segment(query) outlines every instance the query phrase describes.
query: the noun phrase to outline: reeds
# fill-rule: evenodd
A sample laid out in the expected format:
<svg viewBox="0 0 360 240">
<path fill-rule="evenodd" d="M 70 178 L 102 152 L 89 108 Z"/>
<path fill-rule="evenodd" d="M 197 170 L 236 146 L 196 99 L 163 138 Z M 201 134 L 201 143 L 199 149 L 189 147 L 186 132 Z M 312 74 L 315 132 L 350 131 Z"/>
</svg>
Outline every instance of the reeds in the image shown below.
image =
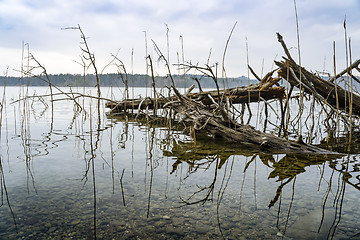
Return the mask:
<svg viewBox="0 0 360 240">
<path fill-rule="evenodd" d="M 348 97 L 349 114 L 340 111 L 339 104 L 338 87 L 335 78 L 336 108 L 327 109 L 327 99 L 319 104 L 315 94 L 310 98 L 310 94 L 306 93 L 303 88 L 305 72 L 301 66 L 299 36 L 298 38 L 299 60 L 300 64 L 299 71 L 299 76 L 291 67 L 288 61 L 286 64 L 286 78 L 288 87 L 286 96 L 284 99 L 269 101 L 264 100 L 265 116 L 263 132 L 267 132 L 267 124 L 271 125 L 280 133 L 289 138 L 289 132 L 295 133 L 300 140 L 308 121 L 312 120 L 307 141 L 312 144 L 316 130 L 321 131 L 321 126 L 320 117 L 316 126 L 316 106 L 321 106 L 322 114 L 325 114 L 325 121 L 329 122 L 327 131 L 329 136 L 331 127 L 331 120 L 336 114 L 336 127 L 339 137 L 340 121 L 341 119 L 344 125 L 350 122 L 350 130 L 349 150 L 351 143 L 351 137 L 353 129 L 353 98 L 352 73 L 350 70 L 350 96 L 345 95 Z M 83 138 L 84 146 L 84 159 L 86 163 L 86 168 L 84 176 L 84 184 L 87 182 L 88 174 L 92 172 L 93 216 L 93 229 L 95 239 L 97 234 L 97 195 L 95 171 L 97 154 L 100 150 L 101 138 L 101 132 L 104 128 L 101 124 L 100 103 L 107 98 L 101 97 L 100 86 L 100 76 L 95 65 L 95 57 L 90 51 L 80 26 L 77 28 L 81 33 L 86 46 L 83 52 L 86 56 L 83 56 L 84 78 L 85 83 L 86 60 L 89 60 L 97 76 L 97 96 L 85 95 L 85 87 L 82 94 L 71 91 L 67 93 L 52 84 L 44 67 L 30 54 L 31 58 L 43 72 L 39 75 L 45 75 L 44 80 L 49 83 L 50 95 L 42 97 L 49 97 L 52 104 L 52 123 L 54 118 L 54 107 L 53 103 L 59 100 L 69 100 L 73 101 L 75 106 L 78 106 L 85 111 L 86 107 L 84 98 L 97 100 L 98 114 L 98 118 L 96 123 L 93 122 L 95 118 L 93 116 L 92 103 L 89 104 L 89 130 L 87 133 L 87 139 Z M 222 236 L 226 237 L 221 227 L 220 210 L 220 205 L 229 182 L 232 173 L 234 161 L 234 156 L 231 162 L 226 161 L 224 166 L 222 179 L 220 173 L 220 169 L 224 161 L 218 156 L 208 155 L 205 161 L 193 164 L 189 164 L 189 169 L 187 173 L 187 177 L 198 169 L 203 167 L 207 170 L 213 164 L 214 168 L 213 178 L 209 184 L 198 189 L 197 191 L 186 198 L 181 197 L 182 203 L 187 205 L 198 204 L 204 204 L 214 199 L 214 194 L 218 193 L 216 199 L 217 206 L 216 210 L 218 227 Z M 279 175 L 281 182 L 276 191 L 273 198 L 269 204 L 269 208 L 279 204 L 277 228 L 285 233 L 289 220 L 295 192 L 295 188 L 296 174 L 286 178 Z M 156 157 L 157 140 L 163 137 L 156 135 L 156 130 L 147 125 L 146 134 L 146 149 L 147 155 L 145 163 L 149 168 L 150 176 L 149 182 L 145 181 L 145 190 L 147 194 L 147 217 L 150 216 L 151 211 L 153 183 L 155 170 L 159 163 Z M 27 89 L 24 88 L 21 96 L 22 110 L 21 128 L 22 132 L 24 152 L 29 175 L 33 180 L 32 182 L 35 190 L 34 178 L 31 173 L 31 149 L 26 147 L 31 145 L 30 126 L 30 105 L 28 100 L 33 98 L 28 96 Z M 202 67 L 185 62 L 184 57 L 184 53 L 182 53 L 182 63 L 177 65 L 183 68 L 185 80 L 185 73 L 191 70 L 195 70 L 205 76 L 210 77 L 216 84 L 218 94 L 220 95 L 219 79 L 217 75 L 217 64 L 210 65 L 209 61 Z M 280 228 L 279 220 L 282 192 L 285 186 L 292 182 L 292 192 L 290 204 L 287 211 L 287 216 L 284 228 Z M 245 163 L 243 179 L 240 194 L 240 209 L 241 207 L 242 195 L 247 168 L 254 162 L 253 194 L 255 209 L 257 205 L 257 200 L 256 161 L 258 157 L 263 158 L 267 156 L 253 154 L 251 160 Z M 213 113 L 221 106 L 225 106 L 228 111 L 222 116 L 227 116 L 233 114 L 232 120 L 238 119 L 239 112 L 232 102 L 224 100 L 227 96 L 221 95 L 216 102 L 212 97 L 212 104 L 216 106 L 216 110 L 212 109 Z M 160 60 L 165 62 L 165 66 L 168 72 L 171 82 L 169 85 L 178 95 L 181 102 L 181 95 L 177 90 L 171 74 L 171 64 L 169 58 L 169 43 L 167 40 L 167 56 L 166 58 L 153 40 L 154 48 Z M 125 85 L 125 99 L 129 99 L 129 82 L 130 78 L 123 62 L 115 55 L 114 62 Z M 151 75 L 153 96 L 156 102 L 161 95 L 156 87 L 155 74 L 152 58 L 146 50 L 146 69 L 151 69 Z M 115 170 L 114 166 L 113 135 L 113 129 L 110 125 L 110 152 L 113 187 L 113 194 L 115 190 L 114 175 Z M 300 83 L 300 96 L 293 98 L 292 94 L 295 85 L 290 85 L 289 80 L 290 76 L 297 77 Z M 342 185 L 335 197 L 336 206 L 339 210 L 339 216 L 341 216 L 342 199 L 346 188 Z M 125 122 L 123 131 L 120 137 L 119 142 L 120 147 L 125 147 L 126 142 L 129 140 L 128 133 L 128 122 Z M 227 80 L 227 75 L 225 69 L 225 57 L 230 37 L 235 26 L 234 26 L 225 47 L 222 63 L 222 81 Z M 2 165 L 2 159 L 0 159 L 1 187 L 2 198 L 5 193 L 7 198 L 5 182 Z M 123 204 L 125 207 L 125 192 L 123 184 L 123 180 L 125 167 L 119 175 L 119 180 Z M 132 50 L 131 57 L 131 85 L 133 98 L 132 103 L 134 103 L 134 93 L 133 64 L 134 50 Z M 299 113 L 293 116 L 294 110 L 290 109 L 291 101 L 299 101 L 301 106 Z M 190 134 L 196 144 L 199 128 L 190 127 Z M 273 119 L 268 119 L 268 108 L 272 110 L 277 116 L 276 121 L 281 121 L 272 123 Z M 301 121 L 302 116 L 305 112 L 306 106 L 305 101 L 309 101 L 309 114 L 305 121 Z M 1 106 L 0 127 L 2 126 L 3 108 L 5 104 L 5 86 Z M 257 112 L 256 128 L 261 115 L 259 102 L 257 102 L 258 114 Z M 165 113 L 158 114 L 158 107 L 156 103 L 153 116 L 155 118 Z M 349 39 L 349 55 L 350 63 L 348 67 L 352 65 L 351 52 L 351 42 Z M 132 157 L 132 162 L 134 157 L 134 133 L 132 133 Z M 276 111 L 274 104 L 280 104 L 281 117 Z M 337 76 L 336 72 L 335 53 L 335 42 L 334 44 L 334 76 Z M 34 73 L 29 69 L 23 71 L 30 76 L 35 77 Z M 72 120 L 71 126 L 78 116 L 74 109 L 74 117 Z M 332 228 L 334 232 L 339 222 L 334 222 Z M 79 125 L 84 127 L 86 114 Z M 330 185 L 325 197 L 325 203 L 331 189 Z M 217 183 L 221 178 L 220 189 L 215 188 Z M 167 127 L 171 129 L 174 124 L 166 122 Z M 348 168 L 347 165 L 346 171 L 342 177 L 346 180 Z M 168 116 L 173 120 L 177 117 L 170 113 Z M 295 162 L 299 161 L 299 158 L 290 158 L 291 161 Z M 174 163 L 172 172 L 177 170 L 177 165 Z M 78 102 L 79 97 L 83 99 L 82 106 Z M 275 161 L 273 158 L 270 163 L 280 162 L 282 159 Z M 66 97 L 62 99 L 56 99 L 58 95 Z M 165 189 L 165 199 L 167 195 L 167 183 Z M 49 138 L 53 128 L 52 125 L 48 136 Z M 251 117 L 250 106 L 249 108 L 249 121 Z M 146 33 L 145 31 L 145 42 L 147 47 Z M 202 194 L 204 195 L 200 199 L 196 198 Z M 133 104 L 132 111 L 136 113 Z M 59 90 L 59 93 L 54 92 L 55 89 Z M 80 134 L 84 136 L 84 129 Z M 171 138 L 171 131 L 169 131 L 169 138 Z M 89 141 L 88 145 L 85 145 L 85 141 Z M 198 81 L 199 87 L 201 87 L 199 79 Z M 170 147 L 170 143 L 164 147 Z M 7 199 L 9 207 L 10 207 L 9 199 Z M 223 83 L 224 89 L 227 84 Z M 249 100 L 247 106 L 251 105 Z M 285 156 L 284 160 L 290 157 Z M 134 173 L 132 168 L 132 178 Z M 265 162 L 266 159 L 260 159 Z M 234 108 L 230 111 L 231 106 Z M 263 80 L 259 77 L 259 81 Z M 243 108 L 245 111 L 245 103 Z M 242 111 L 241 115 L 245 115 Z"/>
<path fill-rule="evenodd" d="M 322 101 L 321 112 L 325 115 L 328 137 L 331 135 L 332 129 L 337 129 L 338 137 L 340 133 L 340 125 L 349 126 L 350 139 L 349 144 L 350 149 L 351 136 L 353 129 L 353 90 L 352 81 L 353 77 L 351 71 L 348 79 L 349 91 L 350 95 L 345 95 L 346 99 L 345 103 L 349 109 L 347 121 L 345 115 L 341 113 L 338 92 L 338 85 L 334 77 L 335 83 L 336 107 L 331 107 L 327 110 L 328 102 L 326 96 L 319 99 L 315 90 L 311 92 L 315 97 L 309 104 L 309 114 L 305 119 L 303 116 L 306 107 L 304 102 L 309 95 L 306 91 L 307 86 L 304 86 L 306 79 L 302 65 L 301 59 L 299 22 L 296 1 L 294 0 L 297 36 L 298 62 L 298 69 L 293 69 L 289 66 L 286 68 L 287 92 L 284 99 L 277 102 L 280 106 L 280 117 L 274 122 L 268 118 L 269 108 L 275 112 L 274 107 L 270 102 L 262 98 L 259 91 L 259 101 L 257 104 L 257 115 L 255 125 L 256 128 L 262 128 L 264 132 L 272 132 L 276 128 L 278 135 L 286 138 L 293 137 L 295 132 L 300 142 L 305 132 L 307 137 L 306 142 L 313 143 L 315 138 L 314 132 L 319 132 L 320 124 L 315 125 L 315 107 L 318 101 Z M 30 68 L 28 63 L 28 69 L 21 72 L 28 76 L 41 78 L 48 83 L 50 91 L 50 98 L 52 112 L 54 108 L 53 103 L 61 99 L 55 99 L 56 94 L 63 94 L 66 98 L 73 100 L 76 105 L 80 108 L 84 108 L 84 97 L 94 98 L 98 100 L 98 119 L 101 120 L 100 111 L 100 100 L 108 100 L 101 97 L 100 82 L 101 74 L 104 70 L 99 74 L 95 61 L 95 56 L 91 51 L 85 35 L 79 24 L 77 27 L 69 28 L 80 32 L 82 57 L 81 56 L 82 65 L 84 69 L 84 84 L 86 81 L 85 72 L 90 66 L 94 70 L 96 78 L 97 97 L 85 95 L 85 88 L 82 94 L 72 92 L 66 93 L 52 84 L 44 67 L 32 54 L 28 54 L 27 60 L 36 63 L 36 67 Z M 178 63 L 174 65 L 183 70 L 184 80 L 184 88 L 186 88 L 186 73 L 193 70 L 201 75 L 200 79 L 193 77 L 199 86 L 200 91 L 203 91 L 200 81 L 205 77 L 211 78 L 214 82 L 219 96 L 221 95 L 220 90 L 218 74 L 218 63 L 216 62 L 211 65 L 210 62 L 211 51 L 204 67 L 194 65 L 185 61 L 183 36 L 180 36 L 181 46 L 181 62 L 178 54 Z M 131 81 L 132 94 L 134 97 L 134 49 L 131 50 L 131 76 L 127 71 L 124 62 L 118 58 L 117 54 L 113 55 L 113 59 L 104 69 L 109 65 L 113 65 L 117 67 L 117 71 L 125 86 L 124 99 L 129 99 L 130 83 Z M 233 103 L 230 96 L 223 95 L 217 99 L 216 104 L 224 107 L 227 115 L 231 115 L 232 119 L 240 119 L 242 124 L 244 123 L 243 118 L 245 114 L 245 105 L 248 109 L 248 122 L 250 122 L 252 116 L 249 99 L 248 103 L 242 105 L 240 110 Z M 168 73 L 169 86 L 176 92 L 176 88 L 172 73 L 172 66 L 170 59 L 169 27 L 165 23 L 166 27 L 166 54 L 164 55 L 157 44 L 152 40 L 153 46 L 159 61 L 163 62 Z M 149 76 L 150 77 L 153 96 L 155 100 L 154 116 L 158 115 L 158 106 L 157 101 L 161 94 L 157 92 L 155 77 L 155 71 L 152 57 L 148 54 L 147 43 L 147 35 L 145 31 L 146 72 L 150 71 L 150 76 L 146 75 L 146 90 Z M 221 72 L 221 80 L 224 88 L 228 88 L 227 75 L 225 67 L 225 60 L 230 40 L 236 26 L 236 22 L 231 30 L 225 45 L 222 57 Z M 249 44 L 246 36 L 246 59 L 248 66 L 248 80 L 251 71 L 255 77 L 261 80 L 249 65 Z M 296 78 L 298 82 L 298 86 L 300 93 L 299 97 L 292 96 L 294 84 L 289 84 L 289 78 Z M 291 112 L 290 105 L 291 101 L 299 101 L 299 111 L 295 112 Z M 351 45 L 351 39 L 347 40 L 346 25 L 344 21 L 345 36 L 346 46 Z M 134 109 L 134 98 L 132 98 L 132 112 L 137 112 L 139 117 L 141 109 Z M 347 62 L 347 68 L 351 67 L 351 46 L 345 51 L 349 52 L 350 64 Z M 334 42 L 334 76 L 336 77 L 335 46 Z M 264 102 L 264 112 L 260 112 L 260 100 Z M 174 118 L 174 115 L 170 109 L 167 116 L 171 119 Z M 38 75 L 32 72 L 36 69 L 40 69 L 41 73 Z M 81 96 L 83 100 L 82 107 L 77 100 Z M 336 114 L 336 123 L 331 123 L 334 114 Z M 291 56 L 286 47 L 284 49 L 287 56 Z M 308 125 L 308 120 L 312 121 L 309 128 Z M 273 128 L 268 128 L 269 124 L 273 126 Z M 264 70 L 262 65 L 261 76 Z M 236 111 L 240 115 L 234 115 Z M 167 125 L 171 127 L 171 121 Z M 53 91 L 58 89 L 59 93 Z M 108 101 L 116 102 L 113 99 Z M 344 123 L 339 123 L 341 119 Z M 302 128 L 307 126 L 307 130 Z M 262 62 L 264 66 L 264 58 Z"/>
<path fill-rule="evenodd" d="M 3 164 L 3 156 L 4 155 L 0 154 L 0 190 L 1 200 L 0 207 L 4 205 L 5 205 L 5 201 L 11 213 L 12 219 L 13 220 L 16 232 L 18 231 L 16 218 L 10 202 L 10 200 L 6 184 L 5 174 Z M 6 128 L 6 137 L 7 147 L 8 145 L 8 134 L 7 127 L 6 106 L 6 81 L 8 69 L 5 72 L 5 79 L 3 87 L 2 98 L 1 102 L 0 103 L 0 140 L 2 139 L 2 135 L 3 121 L 5 118 Z M 7 150 L 7 154 L 9 154 L 8 152 Z"/>
</svg>

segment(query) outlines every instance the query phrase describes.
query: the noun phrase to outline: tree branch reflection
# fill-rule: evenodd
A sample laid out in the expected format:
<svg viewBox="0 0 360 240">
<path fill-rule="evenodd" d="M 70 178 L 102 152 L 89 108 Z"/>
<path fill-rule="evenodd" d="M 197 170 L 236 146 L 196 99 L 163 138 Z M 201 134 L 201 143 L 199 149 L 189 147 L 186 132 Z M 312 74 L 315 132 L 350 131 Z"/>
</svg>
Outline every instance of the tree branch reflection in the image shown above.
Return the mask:
<svg viewBox="0 0 360 240">
<path fill-rule="evenodd" d="M 196 145 L 191 142 L 183 141 L 172 139 L 171 148 L 163 151 L 163 155 L 167 157 L 172 157 L 174 160 L 170 174 L 176 172 L 185 163 L 187 167 L 187 173 L 184 179 L 189 178 L 198 171 L 207 171 L 210 169 L 214 169 L 212 180 L 205 185 L 196 185 L 198 189 L 185 198 L 180 196 L 181 202 L 185 205 L 192 205 L 199 204 L 203 205 L 207 202 L 212 202 L 216 184 L 218 179 L 219 170 L 223 166 L 227 166 L 230 156 L 239 155 L 252 156 L 250 160 L 245 163 L 244 174 L 249 170 L 250 166 L 256 163 L 256 158 L 260 158 L 261 162 L 271 170 L 268 176 L 269 180 L 273 179 L 279 183 L 275 193 L 274 198 L 269 201 L 268 208 L 275 206 L 278 202 L 279 206 L 277 220 L 277 227 L 284 235 L 291 224 L 291 210 L 294 204 L 295 199 L 296 177 L 305 172 L 307 167 L 314 166 L 319 166 L 327 164 L 336 171 L 342 172 L 342 176 L 339 180 L 339 186 L 334 204 L 337 214 L 334 219 L 333 225 L 327 230 L 330 237 L 334 235 L 335 231 L 341 220 L 341 212 L 345 191 L 345 182 L 359 191 L 359 175 L 353 174 L 359 171 L 359 163 L 358 159 L 353 159 L 353 165 L 347 167 L 349 161 L 339 160 L 339 156 L 325 155 L 318 156 L 314 155 L 288 155 L 254 154 L 250 151 L 245 151 L 222 145 L 215 141 L 208 141 L 205 143 L 198 139 Z M 285 221 L 279 221 L 282 202 L 281 197 L 285 188 L 283 188 L 290 183 L 292 183 L 289 206 L 286 211 Z M 333 173 L 327 180 L 322 173 L 320 179 L 324 179 L 326 184 L 329 186 L 323 197 L 324 201 L 322 205 L 323 211 L 321 221 L 320 220 L 318 233 L 323 225 L 325 216 L 324 214 L 326 202 L 329 194 L 332 190 Z M 220 204 L 222 198 L 225 190 L 220 188 L 218 192 L 217 204 Z M 256 185 L 256 175 L 254 178 L 254 192 Z M 218 221 L 219 229 L 222 232 L 219 218 Z M 225 186 L 223 177 L 221 187 Z M 275 155 L 280 159 L 274 159 Z M 219 209 L 219 205 L 217 205 L 217 212 Z M 280 224 L 284 224 L 282 228 Z"/>
</svg>

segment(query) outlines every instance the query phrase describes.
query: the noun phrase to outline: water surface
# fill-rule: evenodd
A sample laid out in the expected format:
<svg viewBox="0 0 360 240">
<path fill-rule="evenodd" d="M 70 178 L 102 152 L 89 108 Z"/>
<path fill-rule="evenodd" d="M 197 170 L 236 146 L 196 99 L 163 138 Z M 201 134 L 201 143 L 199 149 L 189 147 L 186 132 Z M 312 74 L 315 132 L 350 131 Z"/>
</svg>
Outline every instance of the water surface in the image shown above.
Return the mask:
<svg viewBox="0 0 360 240">
<path fill-rule="evenodd" d="M 167 130 L 166 125 L 135 122 L 132 117 L 114 118 L 106 117 L 102 101 L 99 115 L 96 99 L 78 99 L 78 108 L 69 100 L 54 101 L 53 112 L 48 98 L 34 97 L 25 101 L 10 103 L 24 95 L 35 96 L 50 93 L 48 88 L 7 87 L 1 123 L 1 180 L 0 239 L 220 239 L 337 239 L 360 238 L 358 198 L 360 198 L 359 155 L 355 154 L 335 157 L 327 156 L 314 157 L 306 156 L 292 156 L 283 154 L 271 155 L 255 152 L 245 146 L 233 145 L 199 136 L 196 143 L 181 132 Z M 118 89 L 103 88 L 104 97 L 122 96 Z M 146 94 L 145 89 L 135 89 L 133 95 Z M 86 94 L 96 94 L 96 89 L 85 89 Z"/>
</svg>

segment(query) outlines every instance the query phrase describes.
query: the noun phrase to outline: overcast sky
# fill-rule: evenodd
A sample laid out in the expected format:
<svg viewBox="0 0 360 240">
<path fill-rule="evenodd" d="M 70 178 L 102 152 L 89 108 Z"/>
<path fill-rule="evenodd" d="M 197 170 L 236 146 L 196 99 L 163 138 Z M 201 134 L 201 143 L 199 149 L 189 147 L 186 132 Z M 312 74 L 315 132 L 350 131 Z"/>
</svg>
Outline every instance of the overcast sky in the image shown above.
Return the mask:
<svg viewBox="0 0 360 240">
<path fill-rule="evenodd" d="M 118 54 L 118 58 L 124 62 L 129 72 L 146 73 L 145 50 L 145 30 L 147 35 L 148 51 L 155 60 L 156 56 L 151 40 L 156 42 L 165 55 L 167 55 L 166 32 L 169 27 L 170 63 L 176 64 L 179 56 L 181 62 L 183 45 L 185 60 L 202 65 L 206 63 L 211 49 L 210 63 L 221 63 L 226 42 L 233 26 L 237 22 L 226 53 L 225 68 L 228 76 L 235 77 L 247 74 L 247 59 L 246 42 L 248 46 L 248 57 L 250 65 L 260 74 L 272 70 L 274 58 L 280 59 L 283 53 L 276 37 L 276 31 L 282 34 L 293 55 L 297 60 L 296 18 L 293 0 L 209 0 L 203 1 L 187 0 L 28 0 L 0 0 L 0 66 L 1 76 L 8 67 L 10 75 L 17 75 L 21 65 L 22 43 L 28 44 L 31 52 L 46 68 L 49 73 L 82 73 L 82 66 L 75 62 L 80 62 L 80 33 L 74 30 L 61 30 L 65 28 L 80 25 L 86 36 L 91 50 L 95 55 L 99 70 L 112 60 L 111 54 Z M 338 71 L 346 66 L 343 23 L 346 15 L 348 36 L 351 37 L 352 60 L 360 58 L 360 0 L 296 0 L 299 22 L 302 65 L 311 70 L 322 70 L 333 71 L 333 41 L 336 41 Z M 155 64 L 156 73 L 161 75 L 165 74 L 163 64 Z M 133 49 L 134 53 L 133 69 L 131 65 L 131 53 Z M 110 67 L 106 71 L 115 72 L 115 67 Z M 173 67 L 173 73 L 177 73 L 177 69 Z"/>
</svg>

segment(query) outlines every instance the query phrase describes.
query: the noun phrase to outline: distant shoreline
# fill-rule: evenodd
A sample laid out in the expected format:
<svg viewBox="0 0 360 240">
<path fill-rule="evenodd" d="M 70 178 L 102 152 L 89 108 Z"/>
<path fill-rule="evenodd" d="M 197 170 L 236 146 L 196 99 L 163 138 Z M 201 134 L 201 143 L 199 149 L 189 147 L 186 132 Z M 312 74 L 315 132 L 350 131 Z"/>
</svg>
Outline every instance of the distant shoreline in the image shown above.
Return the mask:
<svg viewBox="0 0 360 240">
<path fill-rule="evenodd" d="M 104 74 L 100 76 L 100 85 L 106 87 L 106 86 L 125 87 L 126 80 L 129 88 L 134 87 L 152 87 L 152 77 L 144 74 L 124 75 L 122 76 L 118 74 Z M 85 76 L 78 74 L 51 74 L 49 77 L 51 83 L 56 86 L 61 87 L 92 87 L 96 86 L 96 77 L 92 73 Z M 216 85 L 212 78 L 206 77 L 201 78 L 201 75 L 188 75 L 172 75 L 176 87 L 182 88 L 186 87 L 187 88 L 194 84 L 198 88 L 198 83 L 193 79 L 195 78 L 199 79 L 202 88 L 216 88 Z M 26 77 L 22 78 L 18 77 L 12 77 L 0 76 L 0 86 L 20 86 L 24 85 L 33 86 L 47 86 L 49 85 L 45 76 L 37 77 Z M 258 83 L 258 81 L 253 79 L 248 80 L 244 75 L 240 77 L 223 79 L 224 78 L 218 78 L 219 87 L 231 87 L 244 86 Z M 155 87 L 162 87 L 170 85 L 170 79 L 165 76 L 155 76 Z"/>
</svg>

